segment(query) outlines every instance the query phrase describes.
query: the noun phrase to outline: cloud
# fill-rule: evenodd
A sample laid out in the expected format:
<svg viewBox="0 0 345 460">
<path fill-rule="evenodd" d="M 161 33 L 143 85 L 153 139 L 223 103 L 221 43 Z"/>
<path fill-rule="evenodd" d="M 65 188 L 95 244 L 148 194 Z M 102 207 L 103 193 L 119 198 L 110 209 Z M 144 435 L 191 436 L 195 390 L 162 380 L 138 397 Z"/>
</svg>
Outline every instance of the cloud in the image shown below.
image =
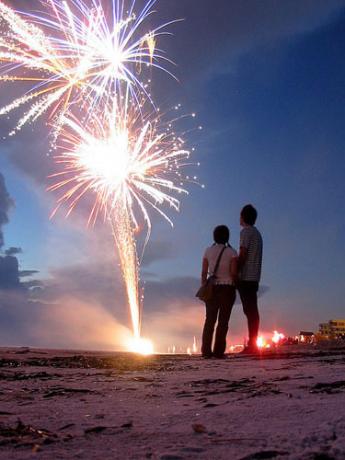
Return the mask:
<svg viewBox="0 0 345 460">
<path fill-rule="evenodd" d="M 20 271 L 18 259 L 15 256 L 22 253 L 22 249 L 18 247 L 10 247 L 4 251 L 5 256 L 0 256 L 0 290 L 20 290 L 27 289 L 31 286 L 21 283 L 21 277 L 28 277 L 39 272 L 35 271 Z M 0 172 L 0 248 L 2 248 L 4 244 L 4 235 L 1 227 L 9 222 L 9 217 L 8 215 L 10 210 L 14 205 L 14 201 L 9 194 L 6 187 L 4 176 Z"/>
<path fill-rule="evenodd" d="M 21 248 L 17 247 L 11 247 L 6 250 L 5 249 L 5 254 L 8 256 L 16 256 L 14 255 L 21 254 L 23 252 Z"/>
<path fill-rule="evenodd" d="M 119 276 L 115 265 L 106 250 L 107 243 L 97 246 L 96 255 L 82 264 L 53 270 L 46 280 L 36 280 L 31 278 L 39 273 L 37 270 L 20 270 L 17 255 L 22 253 L 22 249 L 14 246 L 6 249 L 0 259 L 0 345 L 12 346 L 63 347 L 85 349 L 124 350 L 131 334 L 129 329 L 119 323 L 114 314 L 116 304 L 116 314 L 124 323 L 128 321 L 128 311 L 122 283 L 118 282 Z M 8 214 L 13 202 L 6 189 L 4 178 L 0 174 L 0 228 L 9 221 Z M 3 234 L 1 230 L 1 245 L 3 245 Z"/>
<path fill-rule="evenodd" d="M 192 303 L 197 303 L 195 295 L 200 283 L 199 279 L 194 277 L 176 277 L 165 280 L 151 280 L 145 283 L 145 305 L 147 305 L 144 310 L 155 311 L 165 311 L 167 307 L 173 302 L 177 303 L 188 301 Z"/>
<path fill-rule="evenodd" d="M 114 317 L 102 306 L 92 302 L 84 302 L 77 298 L 67 297 L 61 298 L 59 303 L 51 304 L 30 301 L 24 295 L 18 293 L 0 294 L 0 346 L 24 346 L 58 348 L 67 348 L 85 350 L 124 350 L 131 336 L 130 330 L 118 323 Z"/>
<path fill-rule="evenodd" d="M 34 275 L 34 274 L 38 274 L 40 272 L 37 270 L 23 270 L 19 271 L 19 277 L 21 278 L 30 277 Z"/>
<path fill-rule="evenodd" d="M 174 59 L 183 70 L 183 74 L 192 75 L 208 72 L 223 72 L 229 69 L 233 59 L 253 48 L 267 44 L 276 44 L 277 40 L 296 36 L 307 33 L 328 22 L 345 7 L 343 0 L 291 0 L 287 2 L 278 2 L 274 0 L 265 0 L 257 3 L 250 0 L 235 1 L 227 0 L 217 0 L 217 7 L 210 7 L 209 0 L 191 0 L 187 2 L 165 2 L 164 9 L 164 17 L 182 18 L 186 20 L 174 26 L 174 40 L 169 40 L 170 54 L 174 54 Z"/>
<path fill-rule="evenodd" d="M 12 256 L 6 256 L 4 257 L 0 257 L 0 289 L 8 289 L 13 290 L 22 288 L 20 281 L 19 274 L 19 266 L 17 258 Z"/>
<path fill-rule="evenodd" d="M 131 336 L 131 331 L 126 327 L 120 324 L 113 315 L 104 306 L 91 301 L 83 301 L 78 298 L 68 297 L 69 296 L 60 299 L 58 304 L 50 305 L 46 308 L 41 310 L 33 329 L 34 336 L 39 338 L 40 343 L 46 347 L 68 347 L 76 349 L 99 350 L 127 350 L 126 346 Z"/>
<path fill-rule="evenodd" d="M 195 277 L 174 277 L 164 280 L 151 280 L 145 283 L 145 304 L 147 305 L 147 309 L 151 311 L 164 311 L 167 305 L 170 305 L 173 301 L 176 304 L 188 302 L 191 305 L 201 303 L 196 299 L 195 295 L 200 285 L 200 279 Z M 269 287 L 264 285 L 260 285 L 258 297 L 263 297 L 269 291 Z M 237 296 L 236 303 L 240 303 L 239 295 Z"/>
<path fill-rule="evenodd" d="M 10 210 L 14 205 L 14 202 L 10 196 L 7 190 L 4 177 L 0 172 L 0 249 L 4 244 L 4 237 L 2 227 L 9 222 L 8 214 Z"/>
<path fill-rule="evenodd" d="M 106 261 L 94 260 L 88 263 L 52 270 L 48 279 L 44 280 L 44 289 L 39 292 L 37 300 L 49 303 L 56 303 L 66 296 L 72 297 L 78 299 L 82 302 L 88 302 L 102 305 L 105 309 L 114 314 L 120 319 L 127 320 L 127 301 L 125 296 L 124 287 L 115 263 L 112 264 Z"/>
<path fill-rule="evenodd" d="M 185 352 L 187 348 L 193 346 L 193 339 L 195 335 L 200 345 L 200 338 L 205 316 L 205 308 L 201 303 L 196 304 L 192 301 L 178 299 L 175 303 L 174 301 L 165 306 L 164 310 L 155 312 L 145 311 L 145 321 L 143 331 L 143 335 L 150 338 L 154 342 L 156 351 L 165 352 L 174 345 L 177 352 L 181 351 Z"/>
<path fill-rule="evenodd" d="M 0 290 L 22 290 L 30 287 L 20 282 L 22 277 L 28 277 L 39 272 L 35 271 L 20 271 L 18 259 L 15 256 L 22 253 L 22 249 L 18 247 L 10 247 L 4 251 L 5 256 L 0 256 Z M 4 176 L 0 173 L 0 250 L 4 244 L 4 236 L 2 227 L 9 222 L 9 217 L 8 215 L 10 210 L 14 205 L 14 201 L 9 194 L 6 187 Z"/>
<path fill-rule="evenodd" d="M 33 288 L 34 287 L 42 285 L 42 282 L 38 280 L 31 280 L 23 282 L 21 278 L 29 278 L 39 273 L 37 270 L 19 270 L 19 263 L 17 257 L 10 255 L 0 256 L 0 290 L 10 290 L 14 291 L 18 290 L 20 291 Z"/>
<path fill-rule="evenodd" d="M 23 252 L 21 248 L 15 247 L 12 246 L 4 251 L 5 256 L 0 256 L 0 290 L 12 291 L 29 289 L 31 287 L 29 284 L 20 282 L 22 277 L 28 277 L 39 272 L 34 270 L 20 271 L 18 259 L 14 256 Z M 2 227 L 9 222 L 9 217 L 8 215 L 10 210 L 14 205 L 14 201 L 9 194 L 6 187 L 4 176 L 0 172 L 0 250 L 4 244 L 4 236 Z M 27 283 L 33 283 L 33 280 Z"/>
<path fill-rule="evenodd" d="M 46 280 L 21 282 L 17 259 L 13 256 L 6 256 L 13 263 L 12 275 L 6 289 L 0 290 L 0 336 L 2 345 L 22 345 L 86 349 L 122 349 L 130 338 L 130 321 L 125 289 L 120 274 L 109 261 L 81 264 L 52 271 Z M 163 280 L 156 279 L 146 283 L 143 317 L 143 335 L 154 340 L 157 351 L 166 352 L 170 346 L 183 347 L 184 351 L 192 345 L 194 335 L 200 340 L 204 317 L 204 304 L 194 297 L 199 284 L 198 278 L 190 277 L 176 277 Z M 234 308 L 237 312 L 231 321 L 231 341 L 241 340 L 246 330 L 246 322 L 241 308 Z"/>
<path fill-rule="evenodd" d="M 174 258 L 177 254 L 176 248 L 174 248 L 170 242 L 160 241 L 150 241 L 150 243 L 147 247 L 143 258 L 141 266 L 143 267 L 147 267 L 153 263 L 157 261 Z"/>
<path fill-rule="evenodd" d="M 27 176 L 33 179 L 37 184 L 45 186 L 47 185 L 47 177 L 53 173 L 53 167 L 54 165 L 52 157 L 49 156 L 49 149 L 50 151 L 48 131 L 43 129 L 40 123 L 36 123 L 34 129 L 30 129 L 25 128 L 14 137 L 6 140 L 5 153 L 8 159 L 16 168 Z"/>
</svg>

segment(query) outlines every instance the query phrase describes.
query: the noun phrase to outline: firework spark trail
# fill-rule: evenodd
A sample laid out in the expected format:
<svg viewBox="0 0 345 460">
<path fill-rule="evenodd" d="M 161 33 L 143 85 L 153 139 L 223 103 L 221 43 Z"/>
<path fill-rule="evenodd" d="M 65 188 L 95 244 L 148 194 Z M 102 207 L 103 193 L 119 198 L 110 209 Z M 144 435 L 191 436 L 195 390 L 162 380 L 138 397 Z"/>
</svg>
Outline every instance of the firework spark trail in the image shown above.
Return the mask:
<svg viewBox="0 0 345 460">
<path fill-rule="evenodd" d="M 62 152 L 56 156 L 56 161 L 61 170 L 52 176 L 55 182 L 49 189 L 53 191 L 62 191 L 55 213 L 61 205 L 67 204 L 67 215 L 71 213 L 83 197 L 91 192 L 96 196 L 89 217 L 89 223 L 93 224 L 100 215 L 111 224 L 112 232 L 119 256 L 120 266 L 125 284 L 131 315 L 134 337 L 140 338 L 139 276 L 138 269 L 139 265 L 136 246 L 135 233 L 140 228 L 138 212 L 146 223 L 148 231 L 147 239 L 151 228 L 151 224 L 148 206 L 153 208 L 172 224 L 170 219 L 161 207 L 166 204 L 178 211 L 180 203 L 173 193 L 188 193 L 180 184 L 182 179 L 179 167 L 185 165 L 190 153 L 183 148 L 183 139 L 176 137 L 170 123 L 163 127 L 158 116 L 143 123 L 139 110 L 127 94 L 126 102 L 122 99 L 110 110 L 105 118 L 94 116 L 92 125 L 85 128 L 76 119 L 66 118 L 61 133 Z"/>
<path fill-rule="evenodd" d="M 123 277 L 125 281 L 127 295 L 131 318 L 133 334 L 135 339 L 140 339 L 141 323 L 139 303 L 139 264 L 137 255 L 135 238 L 134 238 L 132 225 L 130 217 L 128 214 L 125 204 L 122 204 L 117 207 L 109 218 L 112 227 L 112 231 L 117 250 L 120 260 L 120 265 Z"/>
<path fill-rule="evenodd" d="M 134 100 L 139 100 L 142 91 L 150 98 L 144 78 L 141 74 L 142 66 L 158 68 L 172 75 L 161 63 L 172 62 L 155 46 L 158 36 L 170 34 L 165 29 L 170 24 L 176 21 L 161 25 L 148 32 L 144 31 L 145 20 L 153 13 L 152 7 L 157 0 L 150 0 L 138 15 L 134 14 L 135 1 L 133 0 L 129 12 L 125 13 L 124 0 L 112 1 L 112 15 L 107 16 L 101 0 L 93 0 L 90 7 L 80 0 L 72 0 L 68 3 L 60 0 L 49 0 L 44 14 L 17 13 L 0 1 L 0 23 L 3 37 L 0 41 L 0 81 L 10 83 L 21 82 L 32 83 L 32 88 L 25 94 L 0 109 L 0 116 L 32 103 L 32 105 L 19 120 L 16 127 L 10 134 L 13 135 L 27 123 L 35 121 L 48 110 L 51 117 L 60 114 L 56 119 L 61 120 L 73 104 L 83 106 L 86 100 L 88 108 L 95 109 L 101 104 L 106 105 L 124 82 L 129 87 Z"/>
</svg>

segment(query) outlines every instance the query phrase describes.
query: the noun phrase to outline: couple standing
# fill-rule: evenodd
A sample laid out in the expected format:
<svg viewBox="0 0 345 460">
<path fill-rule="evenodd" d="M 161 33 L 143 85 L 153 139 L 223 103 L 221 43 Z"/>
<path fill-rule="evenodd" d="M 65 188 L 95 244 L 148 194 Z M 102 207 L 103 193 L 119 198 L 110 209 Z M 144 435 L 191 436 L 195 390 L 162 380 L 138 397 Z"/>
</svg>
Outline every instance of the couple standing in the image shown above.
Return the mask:
<svg viewBox="0 0 345 460">
<path fill-rule="evenodd" d="M 240 216 L 240 224 L 242 228 L 240 236 L 240 249 L 239 254 L 229 245 L 230 233 L 228 227 L 224 225 L 219 226 L 214 229 L 214 244 L 206 250 L 203 259 L 201 280 L 202 284 L 206 283 L 208 275 L 215 275 L 214 293 L 211 299 L 206 302 L 206 316 L 202 338 L 202 355 L 206 358 L 212 357 L 223 358 L 226 347 L 226 338 L 230 316 L 236 296 L 236 289 L 239 291 L 244 313 L 247 317 L 248 325 L 249 341 L 243 352 L 253 353 L 257 351 L 257 339 L 259 327 L 259 317 L 257 301 L 257 294 L 261 274 L 262 254 L 262 236 L 255 226 L 257 215 L 256 209 L 250 203 L 242 209 Z M 218 319 L 214 342 L 213 351 L 212 346 L 214 330 Z"/>
</svg>

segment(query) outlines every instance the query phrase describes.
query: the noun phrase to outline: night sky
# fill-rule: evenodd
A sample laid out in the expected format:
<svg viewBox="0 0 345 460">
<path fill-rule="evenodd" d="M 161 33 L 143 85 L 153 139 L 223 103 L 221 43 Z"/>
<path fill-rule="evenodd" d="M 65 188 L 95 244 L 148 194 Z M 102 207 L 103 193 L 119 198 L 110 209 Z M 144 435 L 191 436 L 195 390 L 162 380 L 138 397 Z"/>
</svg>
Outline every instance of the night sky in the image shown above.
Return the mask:
<svg viewBox="0 0 345 460">
<path fill-rule="evenodd" d="M 196 148 L 193 159 L 202 165 L 191 169 L 206 188 L 189 184 L 189 196 L 182 198 L 181 213 L 167 210 L 174 221 L 173 229 L 157 215 L 152 215 L 153 232 L 143 260 L 141 278 L 145 288 L 143 331 L 163 352 L 170 343 L 185 347 L 201 334 L 204 306 L 193 297 L 198 285 L 203 252 L 212 242 L 213 227 L 226 223 L 231 229 L 231 243 L 237 250 L 239 238 L 239 213 L 244 204 L 251 203 L 259 210 L 257 225 L 264 238 L 263 272 L 260 305 L 262 332 L 268 333 L 276 329 L 292 336 L 302 330 L 317 330 L 319 322 L 345 317 L 345 244 L 344 182 L 345 112 L 345 1 L 329 0 L 159 0 L 151 24 L 181 18 L 185 19 L 168 27 L 174 36 L 164 38 L 160 44 L 177 65 L 168 67 L 177 77 L 178 82 L 158 71 L 153 72 L 153 93 L 163 111 L 181 102 L 184 113 L 196 112 L 195 127 L 204 126 L 187 135 L 188 145 Z M 109 229 L 101 224 L 87 230 L 84 212 L 77 212 L 66 221 L 62 213 L 50 221 L 55 197 L 46 191 L 47 176 L 55 171 L 53 161 L 48 155 L 49 143 L 47 129 L 39 122 L 0 143 L 0 223 L 3 255 L 0 259 L 0 345 L 17 345 L 102 348 L 120 347 L 121 335 L 129 323 L 124 291 Z M 236 303 L 230 323 L 229 339 L 231 343 L 241 342 L 246 334 L 246 324 L 240 305 Z M 16 94 L 16 85 L 0 84 L 0 105 Z M 5 136 L 17 119 L 0 118 L 0 134 Z M 8 5 L 22 8 L 36 1 L 6 1 Z"/>
</svg>

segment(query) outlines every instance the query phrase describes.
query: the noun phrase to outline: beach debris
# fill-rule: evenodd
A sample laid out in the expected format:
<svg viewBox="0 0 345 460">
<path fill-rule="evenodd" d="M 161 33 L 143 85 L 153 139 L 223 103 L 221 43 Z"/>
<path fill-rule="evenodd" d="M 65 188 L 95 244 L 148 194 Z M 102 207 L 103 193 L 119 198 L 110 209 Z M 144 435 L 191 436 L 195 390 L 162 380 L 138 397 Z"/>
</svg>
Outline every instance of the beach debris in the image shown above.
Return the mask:
<svg viewBox="0 0 345 460">
<path fill-rule="evenodd" d="M 181 450 L 181 452 L 190 453 L 200 453 L 205 452 L 205 449 L 201 447 L 187 446 L 188 447 L 183 447 Z"/>
<path fill-rule="evenodd" d="M 25 354 L 30 353 L 31 349 L 30 351 L 30 348 L 26 347 L 23 347 L 18 350 L 13 353 L 18 355 L 21 354 Z"/>
<path fill-rule="evenodd" d="M 240 460 L 259 460 L 272 459 L 280 456 L 284 456 L 289 454 L 289 453 L 285 451 L 268 450 L 266 451 L 260 451 L 241 458 Z"/>
<path fill-rule="evenodd" d="M 238 443 L 245 442 L 261 442 L 264 440 L 261 438 L 256 438 L 240 437 L 228 438 L 220 437 L 222 438 L 218 438 L 210 439 L 211 442 L 215 444 L 224 444 L 235 443 L 240 442 Z M 211 434 L 209 433 L 208 433 L 209 435 Z M 213 433 L 216 434 L 218 433 Z"/>
<path fill-rule="evenodd" d="M 75 423 L 69 423 L 65 425 L 60 428 L 59 427 L 59 431 L 61 431 L 65 430 L 69 428 L 71 428 L 75 426 Z"/>
<path fill-rule="evenodd" d="M 85 435 L 86 434 L 99 433 L 104 431 L 108 428 L 105 426 L 94 426 L 96 427 L 91 427 L 84 430 Z"/>
<path fill-rule="evenodd" d="M 8 445 L 6 444 L 17 446 L 28 446 L 32 448 L 36 445 L 48 444 L 53 443 L 57 441 L 57 435 L 47 430 L 34 428 L 33 426 L 24 424 L 19 418 L 17 422 L 14 427 L 2 424 L 0 424 L 0 445 Z"/>
<path fill-rule="evenodd" d="M 345 388 L 345 381 L 334 381 L 336 382 L 326 383 L 318 383 L 313 386 L 310 391 L 310 393 L 323 393 L 332 394 L 339 393 L 343 390 L 344 392 Z"/>
<path fill-rule="evenodd" d="M 207 431 L 205 426 L 204 425 L 199 423 L 196 423 L 192 425 L 193 430 L 194 432 L 199 434 L 206 433 L 206 431 Z"/>
<path fill-rule="evenodd" d="M 93 394 L 97 393 L 96 391 L 85 389 L 75 388 L 71 388 L 57 387 L 47 392 L 42 396 L 45 398 L 49 398 L 57 396 L 64 396 L 77 393 L 82 394 Z"/>
<path fill-rule="evenodd" d="M 23 372 L 18 372 L 8 371 L 6 372 L 1 372 L 0 375 L 0 380 L 13 381 L 36 380 L 50 380 L 55 379 L 63 377 L 62 376 L 58 374 L 51 374 L 44 371 L 42 372 L 27 373 Z"/>
<path fill-rule="evenodd" d="M 176 397 L 179 398 L 189 398 L 195 396 L 191 393 L 186 391 L 181 391 L 177 393 L 176 392 Z"/>
<path fill-rule="evenodd" d="M 159 457 L 160 460 L 182 460 L 185 458 L 175 454 L 164 454 Z"/>
<path fill-rule="evenodd" d="M 194 396 L 198 395 L 202 397 L 220 395 L 230 393 L 242 393 L 246 394 L 248 398 L 263 396 L 270 394 L 278 394 L 282 392 L 271 382 L 259 382 L 254 378 L 245 378 L 234 381 L 223 379 L 205 379 L 189 382 L 187 385 L 192 388 L 195 388 L 194 392 Z M 186 392 L 180 392 L 175 395 L 180 398 L 183 397 L 191 397 L 193 394 Z"/>
<path fill-rule="evenodd" d="M 41 445 L 39 444 L 34 444 L 32 447 L 32 453 L 38 453 L 41 449 Z"/>
<path fill-rule="evenodd" d="M 128 429 L 133 427 L 133 423 L 134 422 L 130 421 L 126 423 L 122 425 L 121 424 L 121 428 L 126 428 Z"/>
<path fill-rule="evenodd" d="M 134 377 L 130 380 L 137 382 L 142 382 L 153 383 L 155 380 L 151 378 L 149 378 L 142 376 L 138 376 Z"/>
</svg>

